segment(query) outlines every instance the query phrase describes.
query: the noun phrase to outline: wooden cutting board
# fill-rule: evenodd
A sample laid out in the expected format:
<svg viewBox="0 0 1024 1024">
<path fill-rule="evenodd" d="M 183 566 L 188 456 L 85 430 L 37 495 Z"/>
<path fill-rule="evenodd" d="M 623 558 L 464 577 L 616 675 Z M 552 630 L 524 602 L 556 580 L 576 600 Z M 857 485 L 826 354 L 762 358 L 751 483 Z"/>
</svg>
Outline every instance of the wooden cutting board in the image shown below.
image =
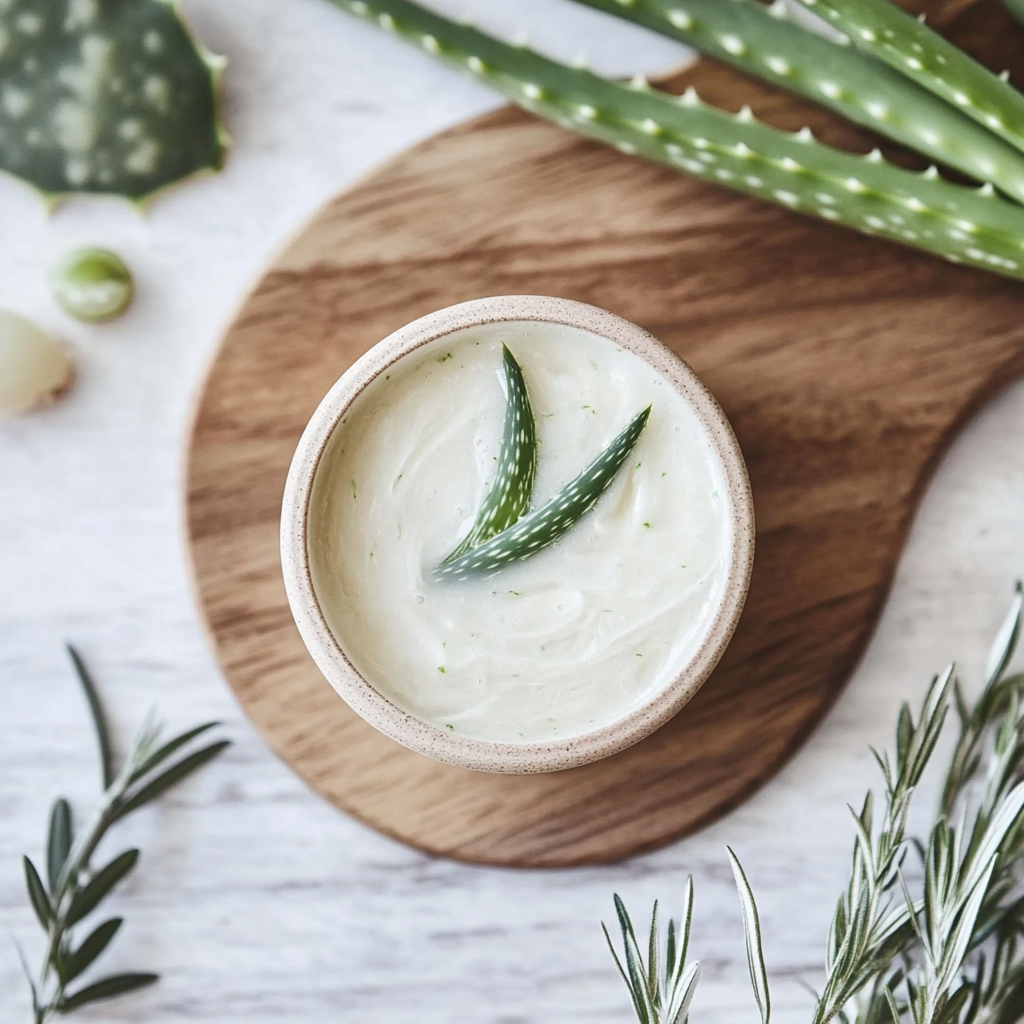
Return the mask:
<svg viewBox="0 0 1024 1024">
<path fill-rule="evenodd" d="M 718 817 L 771 777 L 821 719 L 852 670 L 879 614 L 921 489 L 956 427 L 991 391 L 1024 369 L 1024 287 L 732 195 L 588 142 L 509 108 L 444 133 L 394 160 L 324 209 L 260 280 L 223 342 L 197 406 L 187 477 L 187 513 L 197 592 L 221 666 L 242 704 L 271 747 L 324 798 L 378 830 L 432 853 L 488 864 L 547 867 L 606 862 L 660 846 Z M 278 557 L 279 506 L 288 462 L 306 419 L 337 377 L 370 345 L 420 314 L 466 299 L 502 293 L 547 293 L 594 303 L 641 324 L 682 355 L 716 394 L 735 428 L 751 474 L 758 522 L 756 563 L 747 607 L 729 653 L 701 692 L 672 722 L 638 745 L 602 762 L 560 773 L 514 777 L 471 772 L 430 761 L 387 740 L 356 717 L 320 676 L 299 639 L 285 600 Z M 745 103 L 780 127 L 812 126 L 818 135 L 865 153 L 876 141 L 721 67 L 703 61 L 670 82 L 676 91 L 692 83 L 711 102 L 735 110 Z M 997 3 L 967 6 L 956 0 L 946 19 L 960 41 L 984 41 L 995 66 L 1019 69 L 1024 40 Z"/>
</svg>

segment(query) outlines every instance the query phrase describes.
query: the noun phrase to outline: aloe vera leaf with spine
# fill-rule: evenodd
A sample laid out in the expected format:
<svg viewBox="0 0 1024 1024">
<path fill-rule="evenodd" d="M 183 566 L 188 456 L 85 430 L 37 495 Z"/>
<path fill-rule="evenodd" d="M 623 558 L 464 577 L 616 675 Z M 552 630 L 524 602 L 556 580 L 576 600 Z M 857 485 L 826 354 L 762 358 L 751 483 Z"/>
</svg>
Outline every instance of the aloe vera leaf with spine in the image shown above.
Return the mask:
<svg viewBox="0 0 1024 1024">
<path fill-rule="evenodd" d="M 755 0 L 641 0 L 624 4 L 617 0 L 576 0 L 582 4 L 638 24 L 675 39 L 707 55 L 820 104 L 853 121 L 981 181 L 988 181 L 1017 200 L 1024 201 L 1024 154 L 945 101 L 871 55 L 810 33 L 788 20 L 782 4 L 768 8 Z"/>
<path fill-rule="evenodd" d="M 217 81 L 223 62 L 203 49 L 192 36 L 172 3 L 152 0 L 7 0 L 0 7 L 0 168 L 28 182 L 48 198 L 74 192 L 115 194 L 140 201 L 167 186 L 202 171 L 219 169 L 224 157 L 227 139 L 218 119 Z"/>
<path fill-rule="evenodd" d="M 482 544 L 453 560 L 444 562 L 433 571 L 434 579 L 457 579 L 493 573 L 510 564 L 532 556 L 561 538 L 594 506 L 610 485 L 643 431 L 651 410 L 650 405 L 633 419 L 590 465 L 552 497 L 545 505 L 519 520 L 516 524 Z"/>
<path fill-rule="evenodd" d="M 788 133 L 759 124 L 747 109 L 734 116 L 702 103 L 692 90 L 678 98 L 643 87 L 636 88 L 603 79 L 586 69 L 568 67 L 525 48 L 504 43 L 468 25 L 458 24 L 406 0 L 332 0 L 337 6 L 368 19 L 495 89 L 525 109 L 586 136 L 687 173 L 793 210 L 915 247 L 956 262 L 1019 278 L 1024 277 L 1024 209 L 995 195 L 990 184 L 976 190 L 944 181 L 933 169 L 919 174 L 890 165 L 876 152 L 863 157 L 818 143 L 809 132 Z"/>
<path fill-rule="evenodd" d="M 918 20 L 905 13 L 888 0 L 796 0 L 848 37 L 854 46 L 886 63 L 1020 149 L 1024 151 L 1024 97 L 1010 85 Z"/>
<path fill-rule="evenodd" d="M 482 503 L 471 530 L 444 562 L 450 562 L 511 526 L 520 519 L 530 503 L 536 470 L 536 428 L 525 380 L 521 368 L 507 346 L 503 345 L 503 364 L 506 393 L 506 409 L 502 445 L 494 480 Z"/>
</svg>

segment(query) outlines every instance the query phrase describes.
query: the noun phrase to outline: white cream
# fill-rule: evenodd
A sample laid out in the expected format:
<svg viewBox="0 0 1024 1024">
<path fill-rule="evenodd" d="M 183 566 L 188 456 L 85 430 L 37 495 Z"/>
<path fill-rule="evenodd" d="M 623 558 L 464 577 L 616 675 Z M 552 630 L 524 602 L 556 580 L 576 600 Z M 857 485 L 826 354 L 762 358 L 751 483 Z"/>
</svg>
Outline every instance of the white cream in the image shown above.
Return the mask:
<svg viewBox="0 0 1024 1024">
<path fill-rule="evenodd" d="M 469 737 L 506 742 L 534 742 L 573 737 L 615 721 L 673 680 L 693 656 L 722 600 L 729 543 L 724 484 L 706 432 L 676 390 L 641 358 L 583 330 L 541 323 L 514 323 L 467 329 L 415 350 L 364 390 L 335 430 L 316 473 L 309 515 L 309 547 L 313 586 L 328 624 L 354 666 L 378 690 L 414 716 Z M 539 445 L 534 507 L 539 506 L 581 471 L 640 410 L 651 404 L 651 417 L 632 454 L 596 507 L 554 545 L 485 579 L 435 582 L 429 573 L 469 530 L 495 470 L 505 412 L 501 375 L 503 341 L 522 365 L 536 420 Z"/>
</svg>

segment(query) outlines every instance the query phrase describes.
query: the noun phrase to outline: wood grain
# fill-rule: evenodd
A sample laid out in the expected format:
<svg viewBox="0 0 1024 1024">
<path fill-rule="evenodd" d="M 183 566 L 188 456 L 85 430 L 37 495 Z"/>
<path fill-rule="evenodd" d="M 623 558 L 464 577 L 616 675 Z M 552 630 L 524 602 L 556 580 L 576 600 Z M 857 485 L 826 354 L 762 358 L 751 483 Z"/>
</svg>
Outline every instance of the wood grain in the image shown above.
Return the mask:
<svg viewBox="0 0 1024 1024">
<path fill-rule="evenodd" d="M 657 847 L 722 814 L 769 778 L 822 718 L 862 651 L 881 608 L 921 489 L 956 426 L 991 391 L 1024 369 L 1024 288 L 747 200 L 596 146 L 514 110 L 502 110 L 430 140 L 391 163 L 324 209 L 258 284 L 225 339 L 198 404 L 188 466 L 187 505 L 196 587 L 219 659 L 240 701 L 274 750 L 325 798 L 382 832 L 431 852 L 474 862 L 551 867 L 610 861 Z M 277 550 L 279 504 L 288 462 L 305 421 L 336 378 L 367 348 L 395 328 L 428 311 L 472 297 L 503 293 L 551 293 L 600 305 L 641 324 L 681 354 L 712 389 L 731 419 L 748 462 L 758 517 L 758 548 L 750 597 L 735 639 L 713 678 L 675 720 L 627 752 L 582 768 L 540 776 L 496 776 L 443 766 L 397 746 L 360 721 L 324 682 L 301 644 L 286 605 Z M 744 102 L 781 127 L 808 124 L 830 141 L 866 152 L 876 140 L 836 124 L 826 115 L 705 61 L 672 80 L 674 90 L 693 83 L 708 100 L 735 110 Z M 1019 71 L 1020 38 L 995 2 L 951 13 L 947 28 L 973 45 L 984 39 L 1014 59 L 999 62 Z"/>
</svg>

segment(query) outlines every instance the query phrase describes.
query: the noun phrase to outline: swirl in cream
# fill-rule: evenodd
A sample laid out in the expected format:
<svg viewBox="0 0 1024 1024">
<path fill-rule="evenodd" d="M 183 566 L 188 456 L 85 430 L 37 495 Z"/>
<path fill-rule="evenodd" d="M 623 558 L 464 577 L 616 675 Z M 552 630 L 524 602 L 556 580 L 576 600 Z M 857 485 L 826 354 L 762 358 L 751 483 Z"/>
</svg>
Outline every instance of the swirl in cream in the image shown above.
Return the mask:
<svg viewBox="0 0 1024 1024">
<path fill-rule="evenodd" d="M 313 586 L 325 618 L 348 658 L 365 679 L 401 708 L 426 721 L 477 739 L 522 743 L 570 738 L 616 721 L 674 679 L 695 653 L 723 597 L 728 543 L 724 482 L 709 437 L 683 397 L 645 361 L 596 334 L 560 325 L 522 322 L 466 329 L 433 342 L 403 357 L 360 393 L 332 435 L 316 472 L 309 514 L 309 550 Z M 501 374 L 503 341 L 523 368 L 537 424 L 538 463 L 533 505 L 539 506 L 594 458 L 638 411 L 651 404 L 651 418 L 623 468 L 595 507 L 556 544 L 485 579 L 432 582 L 430 573 L 468 531 L 494 473 L 505 413 Z"/>
</svg>

